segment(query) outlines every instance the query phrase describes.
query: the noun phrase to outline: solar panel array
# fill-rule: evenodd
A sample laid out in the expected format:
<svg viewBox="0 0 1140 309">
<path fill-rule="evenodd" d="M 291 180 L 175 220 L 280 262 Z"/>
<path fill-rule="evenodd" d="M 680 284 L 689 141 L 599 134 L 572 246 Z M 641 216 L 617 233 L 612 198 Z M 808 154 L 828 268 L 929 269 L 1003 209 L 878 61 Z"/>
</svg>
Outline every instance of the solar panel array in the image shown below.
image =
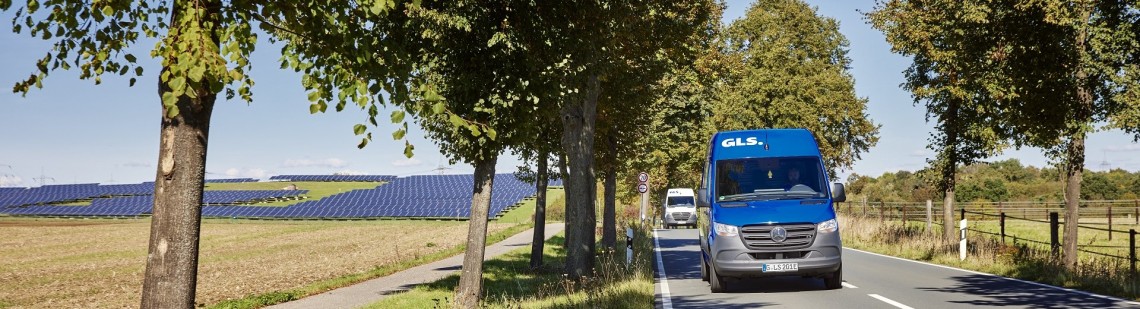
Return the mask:
<svg viewBox="0 0 1140 309">
<path fill-rule="evenodd" d="M 254 182 L 258 182 L 258 180 L 253 178 L 234 178 L 232 179 L 206 179 L 205 182 L 208 183 L 239 183 Z"/>
<path fill-rule="evenodd" d="M 252 202 L 280 199 L 296 199 L 308 192 L 305 190 L 265 190 L 231 191 L 209 190 L 204 192 L 203 217 L 279 218 L 372 218 L 385 217 L 450 218 L 465 219 L 470 217 L 470 204 L 474 184 L 473 175 L 421 175 L 398 178 L 391 176 L 383 176 L 387 183 L 371 189 L 353 190 L 329 196 L 319 200 L 301 202 L 288 206 L 278 207 L 241 205 Z M 11 196 L 19 196 L 31 190 L 41 190 L 55 194 L 75 199 L 93 198 L 90 206 L 72 206 L 42 205 L 24 202 L 14 206 L 0 206 L 0 212 L 13 215 L 68 216 L 135 216 L 153 213 L 153 182 L 134 185 L 116 185 L 104 186 L 88 184 L 0 191 L 0 202 Z M 494 181 L 489 216 L 494 217 L 535 193 L 533 185 L 520 181 L 511 174 L 496 174 Z M 364 178 L 330 178 L 345 181 L 359 181 Z M 124 194 L 104 194 L 108 192 L 118 192 Z M 47 201 L 53 198 L 40 198 Z"/>
<path fill-rule="evenodd" d="M 270 177 L 270 180 L 293 181 L 306 181 L 329 182 L 386 182 L 391 181 L 397 178 L 396 176 L 388 175 L 278 175 Z"/>
</svg>

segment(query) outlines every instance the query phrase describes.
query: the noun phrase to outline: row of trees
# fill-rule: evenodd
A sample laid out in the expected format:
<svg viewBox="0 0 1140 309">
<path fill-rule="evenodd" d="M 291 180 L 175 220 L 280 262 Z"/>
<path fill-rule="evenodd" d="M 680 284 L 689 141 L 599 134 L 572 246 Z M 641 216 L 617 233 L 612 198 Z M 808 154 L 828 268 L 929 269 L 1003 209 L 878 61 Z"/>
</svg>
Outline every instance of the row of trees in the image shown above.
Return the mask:
<svg viewBox="0 0 1140 309">
<path fill-rule="evenodd" d="M 464 162 L 475 166 L 469 238 L 456 304 L 463 307 L 477 307 L 482 293 L 482 260 L 493 175 L 498 157 L 509 151 L 526 159 L 540 195 L 536 217 L 534 266 L 541 265 L 546 181 L 558 175 L 566 180 L 566 273 L 574 278 L 591 274 L 595 255 L 597 181 L 604 183 L 602 246 L 613 246 L 616 240 L 615 203 L 619 181 L 642 169 L 654 173 L 657 188 L 694 185 L 703 165 L 708 139 L 713 131 L 765 127 L 804 127 L 814 130 L 832 170 L 847 167 L 876 142 L 877 127 L 865 114 L 866 100 L 855 96 L 846 54 L 847 44 L 834 20 L 817 16 L 814 10 L 799 0 L 760 0 L 743 17 L 726 28 L 719 23 L 723 5 L 710 0 L 678 1 L 568 1 L 551 3 L 513 0 L 392 2 L 387 0 L 282 2 L 262 1 L 174 0 L 170 1 L 30 2 L 16 8 L 13 30 L 52 41 L 53 47 L 36 65 L 36 72 L 14 86 L 14 92 L 26 93 L 57 69 L 79 68 L 81 78 L 100 83 L 104 75 L 128 75 L 132 86 L 144 71 L 130 50 L 142 35 L 160 42 L 149 54 L 161 59 L 158 100 L 163 107 L 155 202 L 142 299 L 143 308 L 193 308 L 194 302 L 201 201 L 210 119 L 218 94 L 252 102 L 249 56 L 261 34 L 282 45 L 280 67 L 300 73 L 313 113 L 354 108 L 367 115 L 354 129 L 364 148 L 372 139 L 382 106 L 396 107 L 389 120 L 402 126 L 391 137 L 405 141 L 404 153 L 411 157 L 415 147 L 405 139 L 409 121 L 420 125 L 453 163 Z M 12 10 L 12 2 L 0 0 L 0 9 Z"/>
<path fill-rule="evenodd" d="M 1059 165 L 1064 180 L 1065 222 L 1076 222 L 1084 169 L 1086 136 L 1103 124 L 1140 136 L 1140 2 L 1125 0 L 1003 0 L 999 1 L 921 0 L 886 0 L 865 15 L 872 25 L 883 32 L 895 52 L 911 57 L 913 62 L 905 72 L 906 81 L 902 86 L 913 93 L 914 103 L 926 106 L 928 119 L 936 120 L 937 126 L 928 146 L 939 154 L 932 164 L 941 176 L 937 186 L 942 193 L 947 221 L 952 213 L 955 195 L 957 167 L 991 156 L 1008 146 L 1031 146 L 1043 148 Z M 1064 262 L 1068 269 L 1074 269 L 1077 262 L 1077 225 L 1065 225 Z M 948 228 L 944 236 L 949 244 L 956 237 Z"/>
<path fill-rule="evenodd" d="M 1054 167 L 1023 166 L 1016 158 L 988 163 L 980 162 L 958 167 L 955 195 L 955 200 L 965 202 L 1040 201 L 1054 202 L 1064 201 L 1063 190 L 1064 186 L 1061 170 Z M 847 182 L 850 194 L 865 197 L 868 202 L 918 202 L 941 199 L 942 191 L 936 186 L 942 176 L 933 167 L 917 171 L 901 171 L 885 173 L 877 177 L 853 174 L 848 177 Z M 1113 169 L 1108 171 L 1084 171 L 1080 199 L 1086 200 L 1140 199 L 1140 172 L 1130 172 L 1120 169 Z M 856 196 L 852 201 L 858 201 Z"/>
</svg>

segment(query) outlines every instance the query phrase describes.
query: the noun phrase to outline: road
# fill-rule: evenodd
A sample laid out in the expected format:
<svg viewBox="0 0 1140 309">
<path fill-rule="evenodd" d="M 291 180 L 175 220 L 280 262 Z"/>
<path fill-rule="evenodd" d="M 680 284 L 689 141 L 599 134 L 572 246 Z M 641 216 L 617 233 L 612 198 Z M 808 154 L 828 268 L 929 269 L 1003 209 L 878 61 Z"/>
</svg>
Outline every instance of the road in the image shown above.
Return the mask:
<svg viewBox="0 0 1140 309">
<path fill-rule="evenodd" d="M 844 289 L 826 290 L 821 279 L 793 277 L 749 279 L 729 283 L 729 293 L 711 294 L 708 283 L 700 280 L 699 247 L 696 229 L 682 230 L 656 230 L 659 253 L 657 269 L 657 308 L 688 308 L 692 307 L 725 308 L 785 307 L 792 308 L 965 308 L 988 307 L 1017 308 L 1139 308 L 1140 304 L 1109 297 L 1064 289 L 952 268 L 907 260 L 851 249 L 844 249 Z"/>
</svg>

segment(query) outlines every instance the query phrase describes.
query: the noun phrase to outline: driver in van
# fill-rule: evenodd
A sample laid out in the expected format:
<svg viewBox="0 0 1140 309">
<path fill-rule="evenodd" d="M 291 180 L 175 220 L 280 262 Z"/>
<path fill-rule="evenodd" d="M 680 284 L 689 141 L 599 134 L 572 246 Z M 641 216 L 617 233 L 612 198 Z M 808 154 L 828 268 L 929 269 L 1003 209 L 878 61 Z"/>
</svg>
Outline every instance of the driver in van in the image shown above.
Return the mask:
<svg viewBox="0 0 1140 309">
<path fill-rule="evenodd" d="M 795 167 L 791 167 L 787 172 L 787 181 L 785 186 L 785 190 L 789 190 L 793 187 L 797 185 L 801 185 L 800 178 L 800 173 L 799 169 Z"/>
</svg>

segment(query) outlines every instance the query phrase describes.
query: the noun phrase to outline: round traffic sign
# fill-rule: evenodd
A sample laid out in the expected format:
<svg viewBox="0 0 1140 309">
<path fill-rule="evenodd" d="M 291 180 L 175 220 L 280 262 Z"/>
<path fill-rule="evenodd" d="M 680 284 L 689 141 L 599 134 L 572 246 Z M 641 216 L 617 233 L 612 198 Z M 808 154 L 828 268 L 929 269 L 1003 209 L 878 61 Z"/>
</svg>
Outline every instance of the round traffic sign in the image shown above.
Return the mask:
<svg viewBox="0 0 1140 309">
<path fill-rule="evenodd" d="M 648 188 L 647 184 L 643 183 L 642 183 L 638 185 L 637 189 L 639 193 L 646 193 L 648 189 Z"/>
<path fill-rule="evenodd" d="M 649 179 L 649 177 L 648 173 L 644 172 L 640 172 L 638 175 L 638 181 L 642 183 L 644 183 L 648 181 Z"/>
</svg>

